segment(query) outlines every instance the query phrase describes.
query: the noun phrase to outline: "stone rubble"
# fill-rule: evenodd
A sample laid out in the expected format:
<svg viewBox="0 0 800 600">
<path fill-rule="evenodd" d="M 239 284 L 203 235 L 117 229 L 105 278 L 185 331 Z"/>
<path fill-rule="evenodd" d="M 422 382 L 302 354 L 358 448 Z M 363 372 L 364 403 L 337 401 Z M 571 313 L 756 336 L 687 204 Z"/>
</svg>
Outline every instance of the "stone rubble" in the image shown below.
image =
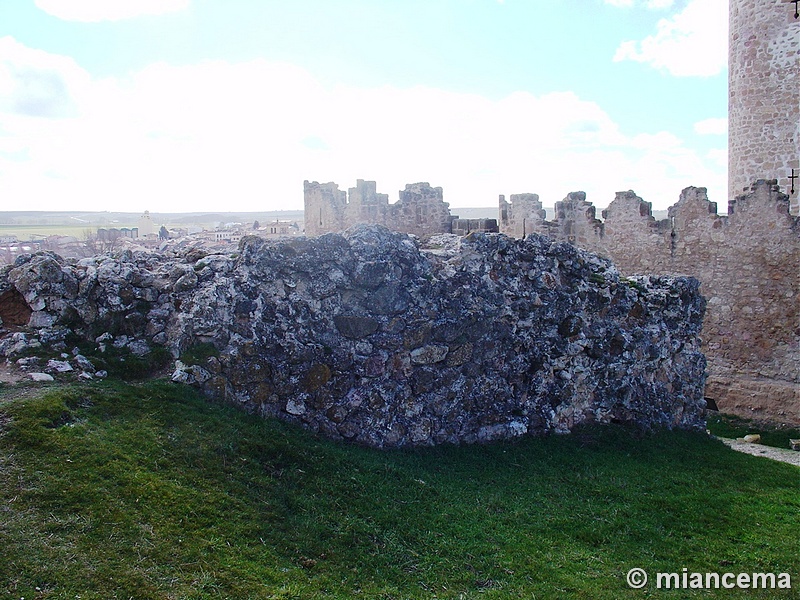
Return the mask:
<svg viewBox="0 0 800 600">
<path fill-rule="evenodd" d="M 375 225 L 317 237 L 270 241 L 253 237 L 243 238 L 237 255 L 205 255 L 190 250 L 176 256 L 131 251 L 68 262 L 51 252 L 25 256 L 0 271 L 0 295 L 14 296 L 17 315 L 20 295 L 31 310 L 29 324 L 0 329 L 0 355 L 28 369 L 43 368 L 23 355 L 39 347 L 63 354 L 49 363 L 50 371 L 69 367 L 87 377 L 103 376 L 73 345 L 77 338 L 103 352 L 115 347 L 141 357 L 163 345 L 177 358 L 172 380 L 189 384 L 254 413 L 295 422 L 328 437 L 380 448 L 451 443 L 474 443 L 549 432 L 566 433 L 581 423 L 629 422 L 641 426 L 705 430 L 705 364 L 699 337 L 705 306 L 695 279 L 676 277 L 623 278 L 610 261 L 536 234 L 521 241 L 498 234 L 436 235 L 425 241 Z M 213 346 L 213 355 L 194 364 L 183 358 L 200 345 Z"/>
</svg>

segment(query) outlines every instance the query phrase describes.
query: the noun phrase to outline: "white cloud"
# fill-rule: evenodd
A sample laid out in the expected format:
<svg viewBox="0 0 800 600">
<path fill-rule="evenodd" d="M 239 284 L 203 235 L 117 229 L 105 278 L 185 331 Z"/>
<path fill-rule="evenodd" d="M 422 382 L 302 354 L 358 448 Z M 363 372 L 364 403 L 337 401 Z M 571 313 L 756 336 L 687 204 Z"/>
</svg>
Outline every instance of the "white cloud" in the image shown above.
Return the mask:
<svg viewBox="0 0 800 600">
<path fill-rule="evenodd" d="M 674 0 L 647 0 L 646 6 L 651 9 L 664 9 L 671 8 L 674 3 Z"/>
<path fill-rule="evenodd" d="M 664 9 L 669 8 L 674 4 L 674 0 L 646 0 L 643 5 L 649 9 Z M 615 7 L 628 8 L 635 6 L 635 0 L 604 0 L 604 3 Z"/>
<path fill-rule="evenodd" d="M 58 18 L 69 21 L 91 22 L 123 20 L 146 15 L 156 15 L 179 11 L 187 8 L 191 0 L 35 0 L 36 7 Z"/>
<path fill-rule="evenodd" d="M 721 200 L 725 187 L 725 169 L 689 148 L 677 137 L 665 132 L 625 135 L 600 106 L 568 91 L 537 96 L 519 91 L 499 100 L 429 88 L 325 88 L 307 72 L 295 66 L 258 60 L 234 64 L 220 61 L 177 67 L 162 63 L 152 65 L 124 80 L 93 80 L 71 60 L 25 48 L 12 40 L 1 43 L 16 49 L 10 59 L 12 66 L 32 62 L 60 77 L 76 110 L 69 118 L 38 117 L 0 103 L 0 186 L 10 205 L 34 209 L 213 210 L 223 208 L 255 210 L 302 208 L 302 180 L 337 181 L 344 190 L 358 178 L 371 179 L 394 201 L 405 184 L 422 180 L 443 188 L 450 206 L 495 206 L 498 194 L 536 192 L 550 206 L 569 192 L 583 189 L 598 207 L 605 206 L 619 189 L 632 189 L 662 209 L 676 200 L 683 186 L 704 185 Z"/>
<path fill-rule="evenodd" d="M 51 54 L 24 46 L 8 35 L 0 39 L 0 110 L 22 115 L 45 117 L 60 117 L 75 116 L 77 109 L 77 98 L 90 83 L 89 75 L 70 58 Z"/>
<path fill-rule="evenodd" d="M 640 41 L 623 41 L 618 48 L 614 57 L 615 62 L 630 60 L 647 64 L 655 68 L 666 71 L 675 76 L 710 76 L 718 74 L 727 66 L 727 53 L 728 21 L 727 16 L 728 4 L 726 0 L 690 0 L 684 9 L 669 19 L 663 19 L 658 22 L 656 33 L 647 37 Z"/>
<path fill-rule="evenodd" d="M 725 135 L 728 131 L 728 122 L 727 118 L 710 118 L 694 123 L 694 131 L 701 135 Z"/>
</svg>

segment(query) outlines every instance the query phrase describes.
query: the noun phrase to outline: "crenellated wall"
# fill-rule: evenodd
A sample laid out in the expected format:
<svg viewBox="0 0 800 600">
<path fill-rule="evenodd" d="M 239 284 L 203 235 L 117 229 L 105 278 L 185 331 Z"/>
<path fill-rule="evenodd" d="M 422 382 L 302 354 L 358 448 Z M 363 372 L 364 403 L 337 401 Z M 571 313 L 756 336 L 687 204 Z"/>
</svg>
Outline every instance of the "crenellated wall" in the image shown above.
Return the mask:
<svg viewBox="0 0 800 600">
<path fill-rule="evenodd" d="M 500 212 L 500 221 L 503 225 L 502 231 L 512 236 L 521 238 L 531 233 L 547 233 L 545 225 L 546 213 L 537 194 L 514 194 L 510 196 L 510 202 L 506 202 L 504 194 L 499 196 Z"/>
<path fill-rule="evenodd" d="M 709 362 L 706 395 L 716 401 L 721 410 L 749 417 L 800 423 L 800 235 L 800 218 L 789 214 L 789 197 L 781 192 L 775 181 L 759 181 L 746 193 L 729 202 L 728 215 L 719 215 L 716 203 L 709 201 L 705 188 L 689 187 L 682 191 L 679 201 L 669 209 L 667 220 L 655 221 L 650 205 L 630 191 L 620 192 L 603 213 L 603 222 L 595 218 L 595 211 L 583 193 L 573 193 L 556 205 L 556 220 L 533 225 L 534 229 L 546 228 L 553 239 L 572 243 L 610 258 L 624 274 L 687 275 L 698 278 L 708 303 L 703 332 L 703 347 Z M 503 210 L 509 208 L 500 203 L 501 231 L 514 234 L 514 225 L 502 220 Z"/>
<path fill-rule="evenodd" d="M 304 182 L 305 234 L 311 236 L 340 232 L 359 224 L 373 224 L 385 226 L 395 231 L 422 236 L 451 232 L 453 218 L 450 213 L 448 203 L 443 201 L 443 191 L 441 187 L 433 187 L 424 182 L 406 185 L 405 189 L 399 192 L 399 201 L 390 205 L 388 195 L 376 192 L 376 182 L 358 179 L 356 187 L 348 189 L 348 193 L 340 191 L 335 183 Z"/>
<path fill-rule="evenodd" d="M 348 204 L 346 192 L 339 190 L 338 185 L 332 182 L 321 184 L 317 182 L 304 181 L 305 212 L 305 230 L 307 235 L 319 235 L 332 231 L 338 231 L 346 229 L 346 213 Z"/>
</svg>

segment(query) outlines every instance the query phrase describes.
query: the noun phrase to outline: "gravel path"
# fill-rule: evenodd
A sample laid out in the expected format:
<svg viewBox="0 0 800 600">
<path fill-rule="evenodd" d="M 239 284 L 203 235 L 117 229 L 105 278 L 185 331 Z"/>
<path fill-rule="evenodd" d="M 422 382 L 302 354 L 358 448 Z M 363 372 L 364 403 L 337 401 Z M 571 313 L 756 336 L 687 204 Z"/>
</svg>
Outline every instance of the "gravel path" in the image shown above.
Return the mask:
<svg viewBox="0 0 800 600">
<path fill-rule="evenodd" d="M 800 467 L 800 452 L 787 449 L 778 448 L 745 442 L 733 439 L 719 438 L 719 439 L 734 450 L 745 453 L 757 456 L 761 456 Z"/>
</svg>

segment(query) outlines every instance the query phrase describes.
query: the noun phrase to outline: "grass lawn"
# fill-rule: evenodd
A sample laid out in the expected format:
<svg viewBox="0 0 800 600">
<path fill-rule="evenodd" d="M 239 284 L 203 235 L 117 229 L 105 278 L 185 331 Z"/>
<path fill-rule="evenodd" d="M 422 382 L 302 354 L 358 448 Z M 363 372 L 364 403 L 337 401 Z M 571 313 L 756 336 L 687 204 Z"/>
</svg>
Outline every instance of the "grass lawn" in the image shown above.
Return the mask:
<svg viewBox="0 0 800 600">
<path fill-rule="evenodd" d="M 87 232 L 95 233 L 99 225 L 82 224 L 84 225 L 28 225 L 0 226 L 0 236 L 15 236 L 20 241 L 29 241 L 33 239 L 39 239 L 53 235 L 70 236 L 74 236 L 80 241 L 85 240 Z"/>
<path fill-rule="evenodd" d="M 135 385 L 111 382 L 44 389 L 0 387 L 0 598 L 128 599 L 167 598 L 487 598 L 800 598 L 800 468 L 737 453 L 703 435 L 674 431 L 643 435 L 619 426 L 585 428 L 571 435 L 524 439 L 516 443 L 384 452 L 328 442 L 294 427 L 245 415 L 236 409 L 207 402 L 189 388 L 159 381 Z M 680 572 L 685 567 L 689 572 L 790 573 L 793 590 L 658 590 L 655 585 L 655 572 Z M 645 568 L 652 580 L 643 590 L 631 590 L 625 576 L 632 567 Z"/>
</svg>

